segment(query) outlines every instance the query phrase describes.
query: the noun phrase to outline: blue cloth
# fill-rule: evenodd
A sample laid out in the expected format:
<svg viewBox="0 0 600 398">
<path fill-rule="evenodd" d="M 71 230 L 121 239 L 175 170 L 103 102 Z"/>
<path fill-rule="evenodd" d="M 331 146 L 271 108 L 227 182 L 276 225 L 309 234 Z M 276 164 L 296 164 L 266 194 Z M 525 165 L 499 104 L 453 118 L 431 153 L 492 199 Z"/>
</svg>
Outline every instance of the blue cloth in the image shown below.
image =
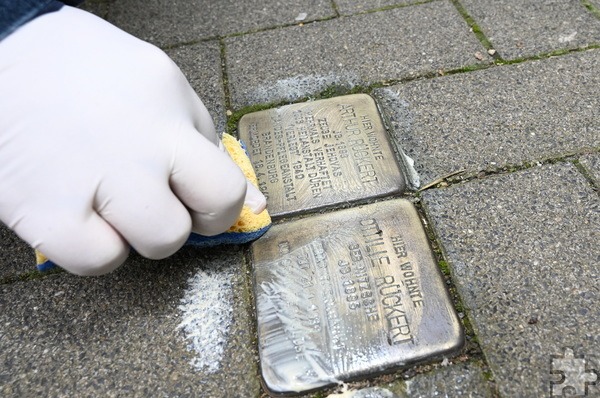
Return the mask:
<svg viewBox="0 0 600 398">
<path fill-rule="evenodd" d="M 65 4 L 75 6 L 83 2 L 83 0 L 66 0 L 62 1 L 52 0 L 0 0 L 0 41 L 22 25 L 37 17 L 46 13 L 57 11 Z"/>
<path fill-rule="evenodd" d="M 254 231 L 244 232 L 226 232 L 210 237 L 192 233 L 185 244 L 185 245 L 199 248 L 207 248 L 225 245 L 239 245 L 249 243 L 261 237 L 272 226 L 270 224 L 262 228 Z M 57 268 L 57 265 L 50 260 L 36 265 L 39 272 L 46 272 Z"/>
</svg>

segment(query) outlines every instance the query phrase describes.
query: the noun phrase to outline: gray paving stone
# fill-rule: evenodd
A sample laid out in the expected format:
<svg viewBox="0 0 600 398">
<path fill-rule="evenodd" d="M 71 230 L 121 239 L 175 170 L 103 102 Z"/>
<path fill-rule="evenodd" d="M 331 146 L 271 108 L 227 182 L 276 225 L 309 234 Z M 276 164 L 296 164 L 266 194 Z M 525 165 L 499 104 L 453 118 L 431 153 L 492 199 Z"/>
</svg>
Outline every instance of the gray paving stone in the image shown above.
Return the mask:
<svg viewBox="0 0 600 398">
<path fill-rule="evenodd" d="M 176 62 L 190 83 L 205 105 L 213 118 L 217 132 L 225 132 L 226 121 L 225 96 L 223 85 L 223 75 L 221 66 L 220 47 L 218 41 L 210 41 L 193 45 L 185 46 L 166 50 L 167 54 Z"/>
<path fill-rule="evenodd" d="M 512 59 L 532 56 L 538 54 L 551 52 L 556 50 L 582 47 L 600 42 L 600 20 L 587 10 L 579 0 L 522 0 L 518 1 L 508 0 L 463 0 L 462 2 L 470 15 L 474 18 L 494 47 L 504 59 Z"/>
<path fill-rule="evenodd" d="M 584 166 L 587 171 L 594 181 L 596 186 L 600 188 L 600 153 L 595 153 L 597 154 L 592 154 L 586 155 L 580 158 L 580 162 L 582 166 Z"/>
<path fill-rule="evenodd" d="M 411 379 L 399 384 L 394 390 L 400 398 L 429 398 L 434 397 L 457 398 L 491 398 L 493 395 L 489 383 L 485 378 L 481 367 L 476 364 L 470 363 L 463 363 L 437 369 L 432 372 L 418 375 Z"/>
<path fill-rule="evenodd" d="M 592 50 L 533 62 L 491 68 L 485 70 L 411 82 L 375 91 L 375 95 L 383 108 L 396 141 L 415 162 L 415 168 L 424 183 L 464 168 L 474 171 L 562 156 L 586 148 L 600 148 L 600 120 L 597 115 L 600 104 L 597 88 L 600 84 L 600 51 Z"/>
<path fill-rule="evenodd" d="M 175 2 L 164 0 L 120 0 L 110 5 L 108 19 L 113 23 L 136 36 L 160 46 L 165 46 L 207 38 L 251 31 L 288 24 L 297 23 L 296 18 L 302 13 L 307 13 L 304 22 L 335 16 L 330 0 L 290 0 L 244 1 L 228 0 L 220 1 L 186 0 Z"/>
<path fill-rule="evenodd" d="M 86 0 L 77 7 L 94 14 L 104 19 L 107 17 L 109 1 L 101 0 Z"/>
<path fill-rule="evenodd" d="M 423 2 L 419 0 L 375 0 L 377 1 L 369 0 L 334 0 L 340 14 L 345 15 L 362 12 L 397 6 L 406 5 Z"/>
<path fill-rule="evenodd" d="M 40 280 L 0 285 L 0 395 L 4 397 L 31 397 L 35 396 L 78 397 L 110 396 L 153 397 L 199 396 L 206 397 L 258 397 L 260 388 L 257 376 L 256 353 L 251 341 L 252 335 L 249 317 L 245 273 L 242 255 L 238 250 L 203 251 L 184 249 L 167 261 L 153 262 L 136 258 L 113 274 L 97 278 L 82 278 L 66 274 L 53 275 Z M 187 342 L 178 327 L 182 320 L 178 307 L 189 277 L 201 269 L 207 272 L 232 274 L 233 304 L 232 321 L 220 368 L 217 372 L 197 371 L 189 364 L 195 354 L 187 349 Z"/>
<path fill-rule="evenodd" d="M 377 387 L 370 387 L 362 389 L 352 392 L 351 398 L 400 398 L 389 390 Z M 330 396 L 326 398 L 332 398 L 336 396 Z"/>
<path fill-rule="evenodd" d="M 434 190 L 425 191 L 423 202 L 448 259 L 454 281 L 473 324 L 474 329 L 502 396 L 511 397 L 533 397 L 550 396 L 550 380 L 556 380 L 550 373 L 553 355 L 564 355 L 567 347 L 573 349 L 576 355 L 586 355 L 589 367 L 598 369 L 600 354 L 600 309 L 598 305 L 600 288 L 600 198 L 573 164 L 559 163 Z"/>
<path fill-rule="evenodd" d="M 22 273 L 36 270 L 35 263 L 35 257 L 33 249 L 8 228 L 4 224 L 0 223 L 0 280 L 4 278 L 13 276 Z"/>
<path fill-rule="evenodd" d="M 226 58 L 229 83 L 233 106 L 237 108 L 251 104 L 299 99 L 319 92 L 332 85 L 350 86 L 406 77 L 439 70 L 457 68 L 478 63 L 474 53 L 485 51 L 456 10 L 447 0 L 360 15 L 264 32 L 226 39 Z"/>
</svg>

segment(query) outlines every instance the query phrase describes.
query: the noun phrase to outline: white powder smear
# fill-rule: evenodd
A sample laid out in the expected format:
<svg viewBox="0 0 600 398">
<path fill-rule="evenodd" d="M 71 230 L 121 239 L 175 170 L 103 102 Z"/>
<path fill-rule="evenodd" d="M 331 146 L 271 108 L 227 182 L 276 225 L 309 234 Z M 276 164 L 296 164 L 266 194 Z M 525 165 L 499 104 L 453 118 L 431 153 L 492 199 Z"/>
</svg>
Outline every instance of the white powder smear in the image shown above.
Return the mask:
<svg viewBox="0 0 600 398">
<path fill-rule="evenodd" d="M 304 12 L 302 12 L 298 14 L 299 15 L 295 18 L 295 22 L 296 21 L 300 22 L 305 20 L 307 18 L 308 14 Z"/>
<path fill-rule="evenodd" d="M 331 394 L 326 398 L 398 398 L 398 396 L 388 390 L 382 388 L 376 387 L 372 387 L 359 390 L 348 390 L 346 387 L 341 393 L 335 394 Z"/>
<path fill-rule="evenodd" d="M 417 172 L 414 166 L 415 162 L 412 158 L 405 154 L 403 150 L 400 147 L 399 150 L 403 163 L 405 167 L 406 175 L 409 184 L 412 189 L 418 189 L 421 185 L 420 181 L 420 177 Z"/>
<path fill-rule="evenodd" d="M 233 316 L 232 291 L 232 272 L 228 269 L 220 269 L 216 270 L 199 270 L 194 277 L 188 279 L 188 288 L 178 307 L 182 313 L 182 321 L 177 329 L 182 329 L 188 344 L 188 349 L 197 355 L 190 362 L 194 369 L 212 374 L 219 370 L 223 353 L 226 345 Z"/>
<path fill-rule="evenodd" d="M 421 186 L 420 178 L 414 166 L 416 162 L 404 152 L 401 143 L 405 141 L 407 137 L 411 136 L 413 132 L 413 122 L 414 116 L 411 111 L 410 104 L 400 96 L 399 91 L 395 91 L 391 89 L 385 89 L 379 92 L 382 98 L 387 107 L 395 110 L 392 112 L 388 112 L 386 122 L 390 124 L 391 132 L 394 138 L 393 142 L 400 156 L 407 180 L 408 185 L 413 189 L 417 189 Z"/>
<path fill-rule="evenodd" d="M 578 32 L 575 31 L 567 35 L 561 35 L 558 39 L 559 42 L 562 43 L 567 43 L 573 41 Z"/>
<path fill-rule="evenodd" d="M 292 77 L 281 79 L 267 85 L 257 87 L 249 93 L 254 102 L 271 102 L 275 100 L 294 101 L 314 94 L 333 86 L 338 86 L 342 88 L 350 89 L 360 82 L 357 76 L 343 70 L 343 65 L 339 65 L 340 69 L 335 72 L 324 75 L 299 75 Z"/>
</svg>

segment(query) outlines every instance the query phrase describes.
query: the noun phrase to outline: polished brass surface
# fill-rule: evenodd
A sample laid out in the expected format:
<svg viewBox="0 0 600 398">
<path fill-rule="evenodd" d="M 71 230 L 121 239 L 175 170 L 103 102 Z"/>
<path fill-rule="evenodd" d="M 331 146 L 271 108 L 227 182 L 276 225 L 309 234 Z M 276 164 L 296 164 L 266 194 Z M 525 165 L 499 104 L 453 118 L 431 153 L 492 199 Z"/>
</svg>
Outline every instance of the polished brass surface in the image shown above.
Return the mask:
<svg viewBox="0 0 600 398">
<path fill-rule="evenodd" d="M 451 353 L 462 345 L 463 336 L 459 321 L 450 301 L 443 280 L 414 206 L 404 198 L 386 201 L 309 217 L 273 226 L 267 234 L 252 245 L 255 296 L 257 307 L 259 349 L 263 379 L 268 390 L 275 393 L 301 392 L 345 380 L 362 377 Z"/>
<path fill-rule="evenodd" d="M 361 199 L 382 196 L 403 191 L 405 182 L 390 144 L 374 100 L 365 93 L 291 105 L 244 115 L 239 124 L 239 136 L 245 142 L 259 181 L 260 190 L 267 196 L 269 212 L 275 217 Z"/>
</svg>

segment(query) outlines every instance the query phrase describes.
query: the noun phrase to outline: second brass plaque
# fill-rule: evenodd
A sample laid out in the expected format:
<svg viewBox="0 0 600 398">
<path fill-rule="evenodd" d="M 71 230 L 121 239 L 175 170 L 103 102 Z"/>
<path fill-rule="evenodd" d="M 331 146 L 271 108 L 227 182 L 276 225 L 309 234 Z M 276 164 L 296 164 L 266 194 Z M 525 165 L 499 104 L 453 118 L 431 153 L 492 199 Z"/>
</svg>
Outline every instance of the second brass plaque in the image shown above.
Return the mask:
<svg viewBox="0 0 600 398">
<path fill-rule="evenodd" d="M 392 200 L 310 217 L 273 226 L 264 236 L 253 244 L 254 283 L 257 311 L 259 350 L 263 379 L 268 390 L 275 393 L 302 392 L 338 382 L 379 373 L 383 371 L 451 353 L 462 345 L 463 333 L 414 206 L 406 200 Z"/>
<path fill-rule="evenodd" d="M 249 155 L 258 177 L 260 189 L 268 199 L 269 211 L 272 216 L 284 215 L 365 198 L 377 197 L 404 191 L 405 182 L 390 144 L 374 100 L 366 94 L 357 94 L 291 105 L 244 115 L 239 124 L 239 136 L 247 145 Z"/>
</svg>

